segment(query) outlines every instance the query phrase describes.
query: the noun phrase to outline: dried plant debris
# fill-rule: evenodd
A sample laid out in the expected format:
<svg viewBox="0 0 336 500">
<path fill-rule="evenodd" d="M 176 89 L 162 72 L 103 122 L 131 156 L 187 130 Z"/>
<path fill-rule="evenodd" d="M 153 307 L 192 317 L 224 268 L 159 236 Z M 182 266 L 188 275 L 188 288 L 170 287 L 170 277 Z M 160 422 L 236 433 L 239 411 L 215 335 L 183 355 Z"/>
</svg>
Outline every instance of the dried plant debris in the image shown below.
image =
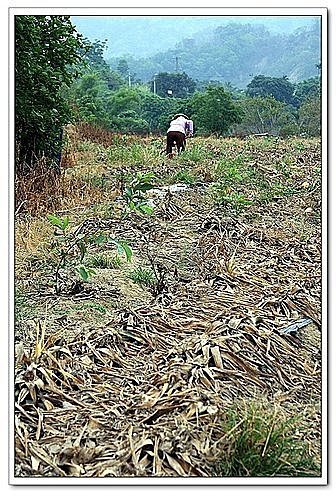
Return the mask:
<svg viewBox="0 0 336 500">
<path fill-rule="evenodd" d="M 97 269 L 91 283 L 78 295 L 52 297 L 39 267 L 34 284 L 30 278 L 32 270 L 20 271 L 15 353 L 15 475 L 22 477 L 115 477 L 145 476 L 150 477 L 206 477 L 222 474 L 224 469 L 217 465 L 232 451 L 234 431 L 227 431 L 227 418 L 237 401 L 267 400 L 269 405 L 281 405 L 281 414 L 304 415 L 312 408 L 309 428 L 303 426 L 302 435 L 311 445 L 310 452 L 319 463 L 321 376 L 321 273 L 319 219 L 306 212 L 311 205 L 317 212 L 320 206 L 318 185 L 310 183 L 302 195 L 276 199 L 267 204 L 251 206 L 238 214 L 212 203 L 204 186 L 192 185 L 177 191 L 166 190 L 149 218 L 130 214 L 128 218 L 109 217 L 104 223 L 115 235 L 131 243 L 135 267 L 152 269 L 153 281 L 147 285 L 129 280 L 130 266 Z M 297 152 L 306 165 L 293 166 L 295 183 L 301 186 L 319 159 L 315 148 Z M 279 175 L 272 168 L 270 157 L 276 153 L 279 163 L 284 152 L 281 143 L 276 152 L 259 149 L 258 168 L 267 170 L 269 177 Z M 263 443 L 264 455 L 272 438 L 266 433 L 267 442 Z M 257 147 L 253 142 L 250 153 L 256 155 Z"/>
</svg>

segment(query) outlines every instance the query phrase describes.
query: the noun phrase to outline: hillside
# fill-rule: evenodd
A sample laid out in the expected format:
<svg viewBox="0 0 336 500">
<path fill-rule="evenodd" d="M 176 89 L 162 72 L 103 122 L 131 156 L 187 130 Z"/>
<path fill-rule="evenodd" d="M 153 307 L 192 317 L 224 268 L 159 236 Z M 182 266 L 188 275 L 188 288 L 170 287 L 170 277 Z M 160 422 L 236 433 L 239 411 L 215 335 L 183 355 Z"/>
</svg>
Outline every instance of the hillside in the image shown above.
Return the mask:
<svg viewBox="0 0 336 500">
<path fill-rule="evenodd" d="M 102 40 L 106 38 L 108 47 L 106 57 L 118 57 L 126 54 L 138 57 L 147 57 L 156 53 L 172 48 L 186 37 L 191 37 L 202 30 L 206 32 L 210 29 L 233 22 L 241 24 L 266 24 L 268 29 L 273 32 L 290 33 L 296 29 L 310 25 L 315 18 L 308 16 L 262 16 L 262 20 L 259 16 L 157 16 L 140 15 L 142 16 L 71 16 L 72 22 L 83 35 L 92 41 L 96 39 Z"/>
<path fill-rule="evenodd" d="M 316 65 L 320 62 L 320 30 L 319 23 L 315 22 L 309 26 L 300 28 L 291 33 L 277 33 L 260 24 L 231 24 L 200 32 L 195 36 L 186 38 L 173 48 L 146 58 L 125 57 L 130 68 L 141 81 L 149 81 L 155 73 L 167 71 L 172 72 L 176 71 L 176 57 L 178 57 L 178 72 L 183 71 L 196 80 L 215 80 L 223 82 L 229 82 L 240 88 L 244 88 L 251 80 L 253 75 L 260 74 L 271 76 L 280 76 L 287 75 L 294 83 L 317 75 Z M 112 58 L 109 62 L 114 69 L 118 65 L 119 58 Z"/>
</svg>

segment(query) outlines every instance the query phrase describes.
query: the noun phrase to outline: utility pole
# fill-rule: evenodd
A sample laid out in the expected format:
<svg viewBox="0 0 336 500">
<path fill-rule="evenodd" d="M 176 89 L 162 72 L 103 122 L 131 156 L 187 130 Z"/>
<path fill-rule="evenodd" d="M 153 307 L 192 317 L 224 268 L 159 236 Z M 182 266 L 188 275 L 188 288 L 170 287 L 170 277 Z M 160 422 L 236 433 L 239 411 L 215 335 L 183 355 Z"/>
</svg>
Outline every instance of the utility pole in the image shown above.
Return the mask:
<svg viewBox="0 0 336 500">
<path fill-rule="evenodd" d="M 153 93 L 156 94 L 156 75 L 157 77 L 156 73 L 153 78 Z"/>
<path fill-rule="evenodd" d="M 131 76 L 129 71 L 128 76 L 128 84 L 130 88 L 131 86 Z"/>
<path fill-rule="evenodd" d="M 178 56 L 176 56 L 176 73 L 178 73 Z"/>
</svg>

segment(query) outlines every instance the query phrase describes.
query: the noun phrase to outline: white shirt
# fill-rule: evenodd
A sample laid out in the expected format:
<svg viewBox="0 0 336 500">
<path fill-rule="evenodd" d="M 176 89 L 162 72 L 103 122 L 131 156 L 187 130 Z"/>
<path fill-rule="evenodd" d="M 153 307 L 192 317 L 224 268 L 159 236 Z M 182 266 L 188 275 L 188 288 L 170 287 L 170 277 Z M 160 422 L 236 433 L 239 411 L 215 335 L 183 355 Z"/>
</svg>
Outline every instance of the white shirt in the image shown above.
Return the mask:
<svg viewBox="0 0 336 500">
<path fill-rule="evenodd" d="M 186 124 L 188 120 L 185 118 L 181 116 L 180 116 L 172 121 L 171 120 L 170 126 L 167 132 L 174 131 L 183 132 L 181 133 L 186 134 Z"/>
</svg>

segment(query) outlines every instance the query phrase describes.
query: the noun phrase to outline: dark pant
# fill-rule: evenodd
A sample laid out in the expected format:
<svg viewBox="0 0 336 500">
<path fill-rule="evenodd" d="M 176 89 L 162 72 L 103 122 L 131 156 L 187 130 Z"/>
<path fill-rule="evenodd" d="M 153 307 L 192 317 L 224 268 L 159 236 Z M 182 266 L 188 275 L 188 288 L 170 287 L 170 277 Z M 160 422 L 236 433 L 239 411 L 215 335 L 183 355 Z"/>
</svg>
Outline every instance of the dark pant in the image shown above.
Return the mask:
<svg viewBox="0 0 336 500">
<path fill-rule="evenodd" d="M 185 134 L 181 132 L 177 131 L 171 131 L 167 133 L 167 144 L 166 153 L 171 155 L 172 151 L 172 147 L 173 147 L 175 143 L 177 148 L 178 153 L 185 150 L 186 142 Z"/>
</svg>

